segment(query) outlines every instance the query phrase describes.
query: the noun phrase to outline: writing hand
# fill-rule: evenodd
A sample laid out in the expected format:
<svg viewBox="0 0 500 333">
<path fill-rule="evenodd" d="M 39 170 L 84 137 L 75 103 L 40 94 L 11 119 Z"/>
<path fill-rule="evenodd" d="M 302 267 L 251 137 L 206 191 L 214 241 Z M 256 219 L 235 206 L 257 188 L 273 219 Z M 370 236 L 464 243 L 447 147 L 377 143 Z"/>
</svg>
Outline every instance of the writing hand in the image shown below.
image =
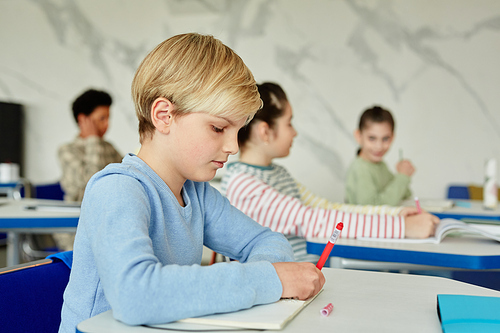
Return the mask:
<svg viewBox="0 0 500 333">
<path fill-rule="evenodd" d="M 440 221 L 439 218 L 433 215 L 426 212 L 420 213 L 422 214 L 417 214 L 406 217 L 405 222 L 405 238 L 416 238 L 420 239 L 427 238 L 433 236 L 437 225 Z"/>
<path fill-rule="evenodd" d="M 413 215 L 418 214 L 418 209 L 415 207 L 404 207 L 399 213 L 398 215 L 402 217 L 407 217 Z"/>
<path fill-rule="evenodd" d="M 314 264 L 306 262 L 282 262 L 278 263 L 272 263 L 282 284 L 283 288 L 282 298 L 297 298 L 301 300 L 305 300 L 317 294 L 323 286 L 325 282 L 325 278 L 323 274 Z"/>
</svg>

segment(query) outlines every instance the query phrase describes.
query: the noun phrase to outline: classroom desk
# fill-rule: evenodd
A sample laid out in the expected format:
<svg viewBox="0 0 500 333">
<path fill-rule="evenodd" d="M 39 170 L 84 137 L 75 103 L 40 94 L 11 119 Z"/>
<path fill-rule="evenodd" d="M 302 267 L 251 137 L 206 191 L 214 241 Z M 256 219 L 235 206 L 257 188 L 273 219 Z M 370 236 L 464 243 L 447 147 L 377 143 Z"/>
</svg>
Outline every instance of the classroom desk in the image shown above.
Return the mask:
<svg viewBox="0 0 500 333">
<path fill-rule="evenodd" d="M 343 258 L 384 262 L 432 266 L 476 270 L 500 269 L 500 243 L 487 238 L 470 236 L 456 237 L 447 236 L 439 244 L 419 243 L 421 244 L 394 242 L 370 241 L 350 239 L 339 239 L 330 255 Z M 309 238 L 307 242 L 307 252 L 320 255 L 329 239 L 324 238 Z"/>
<path fill-rule="evenodd" d="M 285 333 L 324 332 L 421 332 L 434 333 L 442 332 L 436 309 L 437 294 L 461 294 L 500 297 L 500 292 L 448 279 L 435 277 L 338 269 L 324 268 L 323 272 L 327 280 L 323 292 L 281 331 Z M 123 333 L 132 333 L 153 332 L 153 329 L 141 326 L 128 326 L 114 319 L 111 310 L 79 323 L 76 331 L 82 333 L 118 332 Z M 334 309 L 330 316 L 322 317 L 319 312 L 327 303 L 333 303 Z M 207 330 L 211 326 L 202 326 Z M 251 332 L 247 330 L 240 332 Z"/>
<path fill-rule="evenodd" d="M 20 263 L 19 242 L 19 234 L 24 233 L 39 233 L 43 234 L 61 232 L 75 232 L 79 217 L 79 212 L 67 212 L 51 211 L 29 210 L 24 208 L 29 205 L 57 203 L 62 205 L 64 202 L 52 200 L 28 199 L 15 200 L 11 199 L 0 199 L 0 232 L 7 232 L 8 236 L 7 243 L 7 266 L 15 265 Z"/>
<path fill-rule="evenodd" d="M 20 199 L 21 197 L 21 187 L 22 189 L 24 187 L 27 191 L 26 195 L 27 193 L 28 197 L 30 193 L 29 188 L 29 183 L 26 179 L 22 178 L 19 181 L 6 183 L 1 183 L 0 181 L 0 194 L 4 194 L 8 197 L 11 198 Z"/>
<path fill-rule="evenodd" d="M 456 203 L 452 208 L 446 209 L 442 211 L 434 211 L 429 208 L 429 212 L 441 218 L 453 218 L 461 220 L 465 222 L 494 223 L 500 223 L 500 204 L 495 210 L 484 209 L 482 201 L 474 200 L 452 200 Z"/>
</svg>

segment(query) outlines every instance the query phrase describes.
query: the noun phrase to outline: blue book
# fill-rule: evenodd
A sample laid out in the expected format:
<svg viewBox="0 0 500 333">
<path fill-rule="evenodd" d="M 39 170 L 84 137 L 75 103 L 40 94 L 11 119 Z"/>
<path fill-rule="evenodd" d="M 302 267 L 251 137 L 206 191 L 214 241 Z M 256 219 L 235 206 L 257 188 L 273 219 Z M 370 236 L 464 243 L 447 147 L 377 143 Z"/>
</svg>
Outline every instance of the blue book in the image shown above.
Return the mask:
<svg viewBox="0 0 500 333">
<path fill-rule="evenodd" d="M 437 308 L 438 314 L 442 327 L 444 333 L 487 332 L 500 332 L 500 297 L 473 296 L 463 295 L 437 294 Z"/>
</svg>

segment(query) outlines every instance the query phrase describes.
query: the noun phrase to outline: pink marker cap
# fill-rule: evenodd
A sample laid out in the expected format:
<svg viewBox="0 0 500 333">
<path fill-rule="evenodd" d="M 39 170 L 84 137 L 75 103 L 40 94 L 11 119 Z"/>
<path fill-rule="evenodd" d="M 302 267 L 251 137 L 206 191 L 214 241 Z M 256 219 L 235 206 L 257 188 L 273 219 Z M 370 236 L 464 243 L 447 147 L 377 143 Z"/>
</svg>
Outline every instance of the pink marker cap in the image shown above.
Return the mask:
<svg viewBox="0 0 500 333">
<path fill-rule="evenodd" d="M 333 310 L 333 305 L 334 304 L 330 303 L 329 304 L 324 307 L 324 308 L 320 310 L 321 315 L 324 316 L 329 316 L 330 314 Z"/>
</svg>

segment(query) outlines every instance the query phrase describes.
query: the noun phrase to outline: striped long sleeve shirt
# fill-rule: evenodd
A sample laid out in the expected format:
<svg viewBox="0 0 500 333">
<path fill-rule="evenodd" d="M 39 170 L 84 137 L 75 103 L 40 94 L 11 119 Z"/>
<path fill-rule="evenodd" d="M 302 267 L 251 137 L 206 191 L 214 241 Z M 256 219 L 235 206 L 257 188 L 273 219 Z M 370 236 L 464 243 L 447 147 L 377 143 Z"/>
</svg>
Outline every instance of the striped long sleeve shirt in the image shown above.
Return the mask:
<svg viewBox="0 0 500 333">
<path fill-rule="evenodd" d="M 305 248 L 305 238 L 313 237 L 328 238 L 333 233 L 336 223 L 341 221 L 345 224 L 341 237 L 348 238 L 366 237 L 385 238 L 404 238 L 404 218 L 397 216 L 400 208 L 385 206 L 370 206 L 348 205 L 332 203 L 313 195 L 293 179 L 286 169 L 278 165 L 272 164 L 267 167 L 254 166 L 239 162 L 229 164 L 221 184 L 222 192 L 234 206 L 264 226 L 286 235 L 293 247 L 297 261 L 308 260 Z"/>
</svg>

